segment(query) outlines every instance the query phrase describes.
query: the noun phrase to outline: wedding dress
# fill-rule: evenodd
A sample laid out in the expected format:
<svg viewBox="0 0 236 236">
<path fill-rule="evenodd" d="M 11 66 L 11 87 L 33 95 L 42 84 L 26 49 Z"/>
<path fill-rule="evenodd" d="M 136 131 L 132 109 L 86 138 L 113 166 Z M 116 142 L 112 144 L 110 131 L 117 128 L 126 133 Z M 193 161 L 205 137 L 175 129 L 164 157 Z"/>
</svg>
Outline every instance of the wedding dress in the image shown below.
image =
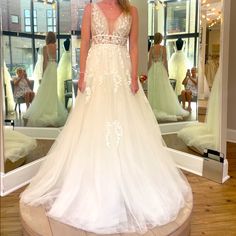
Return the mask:
<svg viewBox="0 0 236 236">
<path fill-rule="evenodd" d="M 182 83 L 186 75 L 187 69 L 190 69 L 190 64 L 187 57 L 186 57 L 185 53 L 182 48 L 181 50 L 177 50 L 172 54 L 170 59 L 168 63 L 169 73 L 169 78 L 174 79 L 176 79 L 176 86 L 175 90 L 177 95 L 180 95 L 182 90 L 184 90 L 184 86 Z"/>
<path fill-rule="evenodd" d="M 176 95 L 169 81 L 168 75 L 165 67 L 163 63 L 163 51 L 162 53 L 163 48 L 161 46 L 159 54 L 157 57 L 153 52 L 152 59 L 152 64 L 149 70 L 148 75 L 148 99 L 155 115 L 158 121 L 176 121 L 185 117 L 189 115 L 189 112 L 183 109 L 180 104 Z"/>
<path fill-rule="evenodd" d="M 14 111 L 14 99 L 12 90 L 11 81 L 12 79 L 7 67 L 4 61 L 3 70 L 4 81 L 6 88 L 7 104 L 8 111 Z"/>
<path fill-rule="evenodd" d="M 35 139 L 31 137 L 25 135 L 19 132 L 7 127 L 4 127 L 4 154 L 5 160 L 10 160 L 11 162 L 15 162 L 21 158 L 26 156 L 37 147 L 37 143 Z"/>
<path fill-rule="evenodd" d="M 29 186 L 21 196 L 21 201 L 31 205 L 44 205 L 49 216 L 59 221 L 87 231 L 103 234 L 122 232 L 144 232 L 157 225 L 162 225 L 174 220 L 181 208 L 185 206 L 186 201 L 191 200 L 191 189 L 185 178 L 176 167 L 168 152 L 164 147 L 160 131 L 154 115 L 141 87 L 137 94 L 133 94 L 130 89 L 131 73 L 131 63 L 127 45 L 132 20 L 129 14 L 122 13 L 114 22 L 112 33 L 109 28 L 108 20 L 98 4 L 93 4 L 91 10 L 92 45 L 88 54 L 85 73 L 86 89 L 84 93 L 78 92 L 74 107 L 70 114 L 64 127 L 45 159 L 43 164 Z"/>
<path fill-rule="evenodd" d="M 65 102 L 64 85 L 64 81 L 72 79 L 72 69 L 71 58 L 71 54 L 70 50 L 65 50 L 62 55 L 57 68 L 58 82 L 58 96 L 60 100 L 64 105 Z"/>
<path fill-rule="evenodd" d="M 33 100 L 29 108 L 23 116 L 27 121 L 27 126 L 45 127 L 50 126 L 59 127 L 63 126 L 67 118 L 67 111 L 64 107 L 64 105 L 59 101 L 57 91 L 57 65 L 55 59 L 54 60 L 50 54 L 48 54 L 48 63 L 46 68 L 44 72 L 40 87 L 39 88 L 37 94 Z"/>
<path fill-rule="evenodd" d="M 38 88 L 40 84 L 40 81 L 42 81 L 43 73 L 43 49 L 41 46 L 38 51 L 37 57 L 37 61 L 34 69 L 32 77 L 34 81 L 34 92 L 38 93 L 37 92 Z"/>
</svg>

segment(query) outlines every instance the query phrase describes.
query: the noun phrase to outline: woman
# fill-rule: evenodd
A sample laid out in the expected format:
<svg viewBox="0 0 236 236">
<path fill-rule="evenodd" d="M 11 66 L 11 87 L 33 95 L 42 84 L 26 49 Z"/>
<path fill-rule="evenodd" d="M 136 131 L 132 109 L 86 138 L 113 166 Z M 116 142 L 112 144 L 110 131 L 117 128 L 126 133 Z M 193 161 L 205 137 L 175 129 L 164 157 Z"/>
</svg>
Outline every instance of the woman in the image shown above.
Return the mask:
<svg viewBox="0 0 236 236">
<path fill-rule="evenodd" d="M 64 223 L 92 232 L 104 234 L 123 232 L 144 232 L 153 227 L 167 223 L 175 219 L 179 211 L 185 204 L 187 198 L 191 196 L 191 190 L 189 186 L 181 176 L 163 145 L 160 130 L 143 91 L 139 87 L 137 78 L 138 52 L 137 36 L 138 32 L 138 16 L 136 8 L 130 5 L 128 0 L 104 0 L 94 4 L 89 4 L 85 8 L 82 24 L 79 90 L 74 107 L 64 128 L 57 139 L 56 143 L 49 153 L 42 167 L 22 196 L 22 201 L 32 205 L 46 204 L 50 216 Z M 90 35 L 92 33 L 92 44 L 89 49 Z M 127 42 L 129 38 L 129 52 L 127 48 Z"/>
<path fill-rule="evenodd" d="M 42 81 L 34 100 L 30 107 L 24 115 L 23 117 L 27 120 L 27 126 L 47 127 L 49 126 L 58 127 L 63 126 L 67 118 L 67 112 L 62 103 L 59 101 L 57 93 L 57 75 L 56 52 L 56 35 L 52 32 L 48 32 L 46 39 L 46 46 L 43 47 L 43 76 Z"/>
<path fill-rule="evenodd" d="M 159 32 L 154 35 L 154 44 L 151 48 L 149 53 L 148 70 L 148 99 L 155 115 L 158 121 L 176 121 L 185 117 L 189 115 L 189 112 L 185 111 L 181 106 L 175 93 L 169 81 L 168 76 L 168 69 L 166 55 L 166 47 L 159 45 L 162 41 L 163 37 Z"/>
<path fill-rule="evenodd" d="M 198 83 L 196 73 L 196 68 L 193 67 L 191 70 L 191 74 L 190 75 L 190 70 L 187 71 L 186 76 L 182 83 L 185 87 L 185 90 L 182 91 L 181 94 L 183 105 L 184 110 L 185 108 L 185 104 L 186 100 L 188 103 L 188 107 L 187 109 L 190 113 L 191 111 L 191 103 L 192 97 L 196 97 L 198 92 L 197 85 Z"/>
<path fill-rule="evenodd" d="M 32 101 L 33 101 L 34 97 L 34 93 L 31 89 L 31 85 L 26 73 L 25 69 L 21 68 L 17 68 L 16 72 L 17 76 L 13 81 L 14 83 L 14 97 L 15 101 L 23 96 L 26 103 L 27 109 Z"/>
</svg>

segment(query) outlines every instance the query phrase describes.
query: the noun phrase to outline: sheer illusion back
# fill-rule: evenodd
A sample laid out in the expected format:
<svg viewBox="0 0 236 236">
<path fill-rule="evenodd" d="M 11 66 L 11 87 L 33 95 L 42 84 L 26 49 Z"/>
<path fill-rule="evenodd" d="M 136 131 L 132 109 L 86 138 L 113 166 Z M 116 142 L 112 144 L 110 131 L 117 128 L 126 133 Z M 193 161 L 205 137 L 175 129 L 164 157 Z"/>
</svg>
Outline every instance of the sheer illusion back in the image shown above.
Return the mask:
<svg viewBox="0 0 236 236">
<path fill-rule="evenodd" d="M 155 51 L 155 47 L 153 48 L 154 50 L 152 52 L 152 58 L 154 62 L 162 62 L 163 60 L 163 47 L 159 47 L 161 48 L 159 49 L 157 54 Z"/>
<path fill-rule="evenodd" d="M 92 33 L 92 42 L 95 44 L 114 44 L 124 46 L 127 44 L 127 40 L 129 35 L 131 24 L 131 18 L 130 14 L 125 14 L 122 12 L 116 19 L 112 21 L 108 19 L 105 15 L 103 11 L 98 5 L 99 4 L 93 4 L 92 7 L 91 29 Z"/>
</svg>

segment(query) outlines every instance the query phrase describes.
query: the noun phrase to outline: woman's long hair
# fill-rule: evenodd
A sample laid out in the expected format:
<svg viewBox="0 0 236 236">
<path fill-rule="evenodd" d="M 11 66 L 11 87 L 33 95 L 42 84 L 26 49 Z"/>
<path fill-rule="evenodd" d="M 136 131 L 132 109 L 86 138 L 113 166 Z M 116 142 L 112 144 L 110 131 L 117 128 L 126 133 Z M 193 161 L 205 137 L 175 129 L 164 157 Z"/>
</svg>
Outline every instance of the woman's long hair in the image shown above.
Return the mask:
<svg viewBox="0 0 236 236">
<path fill-rule="evenodd" d="M 130 6 L 129 0 L 118 0 L 118 4 L 119 4 L 123 12 L 128 13 L 130 13 L 131 9 L 131 4 Z"/>
</svg>

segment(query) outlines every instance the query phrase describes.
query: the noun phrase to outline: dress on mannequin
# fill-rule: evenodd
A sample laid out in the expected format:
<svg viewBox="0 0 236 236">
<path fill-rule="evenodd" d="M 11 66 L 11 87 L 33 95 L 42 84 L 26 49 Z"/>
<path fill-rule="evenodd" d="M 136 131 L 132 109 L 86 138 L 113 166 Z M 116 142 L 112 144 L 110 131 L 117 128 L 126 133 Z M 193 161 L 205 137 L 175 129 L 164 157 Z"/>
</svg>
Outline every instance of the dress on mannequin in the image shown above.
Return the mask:
<svg viewBox="0 0 236 236">
<path fill-rule="evenodd" d="M 159 55 L 154 55 L 154 48 L 150 51 L 152 59 L 152 64 L 149 70 L 148 75 L 148 99 L 155 115 L 158 121 L 176 121 L 185 117 L 189 115 L 189 112 L 183 109 L 180 104 L 176 95 L 169 81 L 167 72 L 165 67 L 163 63 L 163 47 L 160 47 Z"/>
<path fill-rule="evenodd" d="M 62 55 L 57 68 L 58 84 L 58 95 L 60 100 L 63 104 L 65 103 L 64 92 L 64 81 L 72 79 L 72 68 L 71 59 L 70 44 L 70 40 L 68 37 L 64 42 L 64 48 L 65 50 Z"/>
<path fill-rule="evenodd" d="M 145 232 L 150 228 L 173 221 L 177 216 L 179 211 L 192 196 L 190 187 L 180 170 L 177 169 L 169 153 L 164 146 L 159 127 L 151 108 L 142 89 L 135 94 L 131 93 L 131 61 L 129 52 L 126 47 L 132 25 L 132 16 L 128 14 L 121 14 L 115 21 L 111 22 L 105 16 L 99 4 L 88 5 L 87 11 L 92 16 L 87 15 L 91 22 L 92 44 L 87 57 L 85 74 L 86 88 L 83 93 L 78 91 L 74 107 L 70 114 L 67 122 L 47 156 L 37 175 L 33 178 L 31 183 L 21 196 L 21 201 L 30 205 L 38 205 L 42 204 L 46 207 L 49 216 L 59 221 L 87 231 L 103 234 L 126 232 Z M 108 27 L 113 25 L 112 34 Z"/>
<path fill-rule="evenodd" d="M 168 64 L 169 72 L 169 78 L 177 80 L 176 81 L 176 86 L 175 90 L 177 95 L 180 95 L 182 90 L 184 90 L 184 85 L 183 87 L 182 82 L 185 77 L 188 68 L 189 69 L 190 68 L 188 60 L 185 54 L 183 48 L 184 42 L 180 37 L 176 42 L 176 51 L 172 54 Z"/>
<path fill-rule="evenodd" d="M 48 63 L 43 75 L 42 81 L 37 93 L 30 107 L 23 116 L 27 121 L 27 126 L 45 127 L 49 126 L 58 127 L 63 126 L 67 118 L 67 112 L 63 104 L 59 101 L 57 91 L 57 65 L 55 59 L 49 54 L 47 46 L 44 46 L 47 48 L 48 58 Z"/>
<path fill-rule="evenodd" d="M 208 103 L 207 112 L 205 123 L 199 123 L 194 125 L 190 125 L 186 127 L 179 131 L 178 137 L 182 139 L 186 145 L 203 155 L 205 148 L 219 151 L 219 144 L 220 136 L 219 138 L 220 130 L 220 111 L 219 107 L 220 101 L 220 79 L 221 73 L 219 68 L 216 74 L 210 95 Z"/>
<path fill-rule="evenodd" d="M 43 74 L 43 51 L 41 46 L 39 49 L 38 47 L 37 54 L 37 60 L 33 73 L 32 77 L 34 81 L 34 92 L 36 93 L 40 84 L 42 80 Z"/>
<path fill-rule="evenodd" d="M 5 63 L 4 61 L 3 71 L 4 73 L 3 72 L 4 77 L 4 81 L 6 88 L 7 104 L 8 111 L 14 111 L 14 99 L 12 90 L 11 83 L 10 81 L 12 80 L 11 76 Z"/>
</svg>

